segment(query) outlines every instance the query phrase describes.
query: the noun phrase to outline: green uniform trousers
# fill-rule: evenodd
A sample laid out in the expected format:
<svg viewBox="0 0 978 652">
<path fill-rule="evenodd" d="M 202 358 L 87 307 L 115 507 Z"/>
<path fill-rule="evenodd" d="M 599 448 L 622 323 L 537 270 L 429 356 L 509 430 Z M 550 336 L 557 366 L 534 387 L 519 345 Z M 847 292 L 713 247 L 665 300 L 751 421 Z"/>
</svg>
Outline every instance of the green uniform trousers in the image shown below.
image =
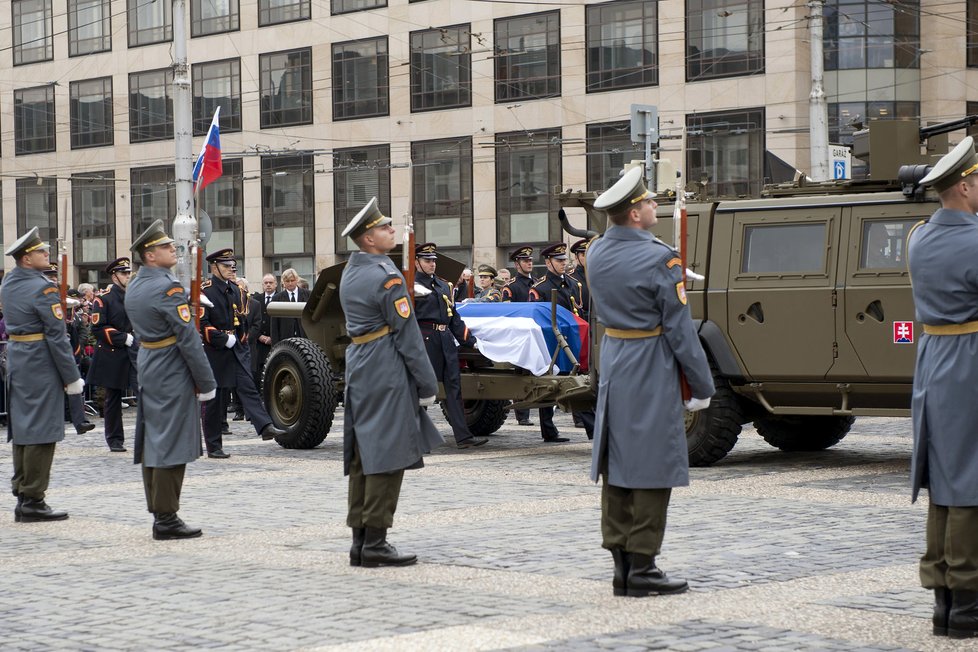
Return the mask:
<svg viewBox="0 0 978 652">
<path fill-rule="evenodd" d="M 660 553 L 666 525 L 667 510 L 671 494 L 671 488 L 648 489 L 630 489 L 609 485 L 607 473 L 603 473 L 602 498 L 601 502 L 602 512 L 601 524 L 603 541 L 602 546 L 607 549 L 621 548 L 628 552 L 656 556 Z"/>
<path fill-rule="evenodd" d="M 185 473 L 186 465 L 182 465 L 166 468 L 147 467 L 143 465 L 142 472 L 144 487 L 148 511 L 154 514 L 162 514 L 175 513 L 179 511 L 179 502 Z"/>
<path fill-rule="evenodd" d="M 937 505 L 929 502 L 926 530 L 926 550 L 920 561 L 920 577 L 922 586 L 929 589 L 946 588 L 953 590 L 978 590 L 978 507 L 950 507 Z"/>
<path fill-rule="evenodd" d="M 27 498 L 43 500 L 49 484 L 56 443 L 43 444 L 23 445 L 12 444 L 14 474 L 12 478 L 12 490 L 15 495 L 22 495 Z"/>
<path fill-rule="evenodd" d="M 370 527 L 375 528 L 390 528 L 393 524 L 393 518 L 397 505 L 404 472 L 403 470 L 390 473 L 374 474 L 364 474 L 358 446 L 354 443 L 349 475 L 348 510 L 347 525 L 352 528 Z"/>
</svg>

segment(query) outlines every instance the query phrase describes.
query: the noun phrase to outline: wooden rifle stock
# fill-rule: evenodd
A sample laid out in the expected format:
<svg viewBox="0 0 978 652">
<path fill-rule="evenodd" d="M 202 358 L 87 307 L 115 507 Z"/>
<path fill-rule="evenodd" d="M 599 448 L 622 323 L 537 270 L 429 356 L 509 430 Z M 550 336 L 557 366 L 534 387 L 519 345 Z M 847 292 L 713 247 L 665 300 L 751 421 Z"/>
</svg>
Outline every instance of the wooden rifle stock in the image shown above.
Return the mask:
<svg viewBox="0 0 978 652">
<path fill-rule="evenodd" d="M 67 275 L 68 271 L 67 266 L 67 253 L 66 248 L 63 244 L 60 248 L 60 261 L 59 296 L 63 314 L 66 322 L 68 318 L 67 305 L 67 288 L 68 290 Z"/>
<path fill-rule="evenodd" d="M 405 280 L 407 293 L 413 305 L 414 301 L 415 267 L 414 261 L 415 239 L 412 217 L 407 214 L 403 242 L 402 270 Z"/>
</svg>

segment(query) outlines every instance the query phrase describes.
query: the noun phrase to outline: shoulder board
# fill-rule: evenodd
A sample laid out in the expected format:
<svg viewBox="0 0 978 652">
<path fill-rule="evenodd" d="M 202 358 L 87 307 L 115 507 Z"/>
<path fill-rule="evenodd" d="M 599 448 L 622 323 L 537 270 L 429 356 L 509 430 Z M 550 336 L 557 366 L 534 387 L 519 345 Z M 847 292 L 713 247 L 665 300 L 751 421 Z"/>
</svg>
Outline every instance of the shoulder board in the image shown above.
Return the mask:
<svg viewBox="0 0 978 652">
<path fill-rule="evenodd" d="M 173 296 L 176 294 L 181 293 L 183 292 L 183 288 L 184 287 L 180 286 L 179 287 L 175 287 L 171 288 L 166 292 L 166 296 Z"/>
<path fill-rule="evenodd" d="M 100 294 L 104 296 L 105 295 L 109 294 L 114 286 L 114 284 L 110 284 L 110 285 L 100 292 Z"/>
<path fill-rule="evenodd" d="M 377 263 L 389 274 L 394 274 L 398 273 L 398 270 L 394 264 L 388 259 Z"/>
<path fill-rule="evenodd" d="M 209 287 L 212 285 L 212 281 L 210 279 L 203 281 L 201 284 L 201 289 L 204 289 Z"/>
<path fill-rule="evenodd" d="M 546 277 L 544 276 L 534 282 L 531 287 L 535 288 L 538 285 L 542 284 L 546 279 Z"/>
<path fill-rule="evenodd" d="M 52 293 L 56 293 L 59 291 L 57 287 L 52 286 L 44 289 L 42 294 L 47 295 Z"/>
</svg>

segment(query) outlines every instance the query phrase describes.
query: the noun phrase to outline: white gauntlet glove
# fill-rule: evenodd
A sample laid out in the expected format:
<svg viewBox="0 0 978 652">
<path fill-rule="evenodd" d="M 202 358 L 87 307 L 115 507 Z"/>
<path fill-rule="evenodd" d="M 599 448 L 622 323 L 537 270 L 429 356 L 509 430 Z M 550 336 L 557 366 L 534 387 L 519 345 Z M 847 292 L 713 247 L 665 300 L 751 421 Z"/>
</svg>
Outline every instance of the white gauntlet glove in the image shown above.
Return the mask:
<svg viewBox="0 0 978 652">
<path fill-rule="evenodd" d="M 202 403 L 214 399 L 216 396 L 216 389 L 206 392 L 197 394 L 197 400 Z"/>
<path fill-rule="evenodd" d="M 232 349 L 235 345 L 237 341 L 237 339 L 235 335 L 228 335 L 228 339 L 225 345 L 226 349 Z"/>
<path fill-rule="evenodd" d="M 710 398 L 704 398 L 702 399 L 694 397 L 684 403 L 685 409 L 691 412 L 699 411 L 709 407 L 711 400 Z"/>
<path fill-rule="evenodd" d="M 134 338 L 132 334 L 127 334 L 126 337 L 125 346 L 128 347 L 132 347 L 134 343 Z"/>
<path fill-rule="evenodd" d="M 65 388 L 66 394 L 71 395 L 78 395 L 82 393 L 84 388 L 84 380 L 80 378 L 73 382 L 68 384 Z"/>
<path fill-rule="evenodd" d="M 423 407 L 427 407 L 433 405 L 436 399 L 436 396 L 432 396 L 428 397 L 419 397 L 419 406 Z"/>
</svg>

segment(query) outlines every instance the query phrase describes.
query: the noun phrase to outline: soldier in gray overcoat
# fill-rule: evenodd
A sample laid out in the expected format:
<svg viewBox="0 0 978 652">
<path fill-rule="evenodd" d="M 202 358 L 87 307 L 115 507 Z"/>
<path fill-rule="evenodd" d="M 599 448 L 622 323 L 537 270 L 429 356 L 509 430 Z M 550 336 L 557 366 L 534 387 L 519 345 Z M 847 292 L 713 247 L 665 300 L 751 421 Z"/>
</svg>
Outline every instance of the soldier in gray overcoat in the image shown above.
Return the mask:
<svg viewBox="0 0 978 652">
<path fill-rule="evenodd" d="M 170 271 L 177 261 L 173 240 L 165 234 L 161 220 L 157 220 L 132 244 L 132 251 L 140 256 L 143 265 L 127 287 L 125 306 L 135 335 L 141 343 L 137 361 L 139 392 L 135 432 L 135 463 L 141 464 L 148 511 L 154 514 L 153 537 L 159 540 L 191 538 L 201 536 L 201 529 L 188 527 L 177 514 L 186 465 L 202 455 L 199 403 L 213 398 L 216 393 L 216 382 L 202 347 L 184 289 Z"/>
<path fill-rule="evenodd" d="M 38 227 L 34 227 L 11 245 L 5 252 L 16 260 L 16 267 L 4 276 L 0 293 L 9 341 L 7 352 L 8 441 L 12 441 L 13 463 L 12 491 L 17 498 L 15 520 L 19 523 L 68 519 L 68 513 L 52 510 L 45 501 L 56 444 L 64 438 L 64 392 L 72 395 L 81 394 L 84 384 L 74 359 L 64 323 L 64 314 L 57 288 L 46 279 L 43 272 L 49 265 L 49 245 L 40 239 Z"/>
<path fill-rule="evenodd" d="M 918 346 L 912 401 L 914 440 L 912 463 L 912 500 L 916 500 L 920 487 L 928 488 L 929 501 L 925 552 L 920 562 L 920 577 L 923 588 L 935 589 L 934 634 L 962 638 L 978 636 L 978 445 L 978 403 L 973 399 L 978 382 L 978 256 L 978 161 L 972 137 L 966 137 L 921 180 L 922 185 L 932 185 L 939 192 L 942 207 L 926 222 L 915 227 L 908 238 L 908 261 L 917 321 L 924 325 Z"/>
<path fill-rule="evenodd" d="M 351 255 L 340 282 L 340 298 L 352 344 L 346 349 L 344 439 L 344 473 L 349 476 L 349 507 L 347 523 L 353 530 L 350 564 L 370 567 L 410 565 L 416 561 L 416 554 L 401 554 L 386 541 L 387 529 L 392 526 L 404 470 L 423 467 L 423 455 L 444 442 L 424 408 L 434 403 L 438 382 L 422 341 L 402 274 L 386 254 L 396 245 L 392 220 L 381 213 L 374 197 L 341 233 L 350 236 L 361 250 Z"/>
<path fill-rule="evenodd" d="M 689 484 L 687 444 L 685 438 L 680 373 L 687 377 L 693 398 L 686 402 L 687 410 L 706 409 L 715 390 L 711 371 L 688 311 L 679 255 L 646 230 L 656 223 L 656 203 L 642 181 L 642 168 L 633 168 L 595 201 L 595 208 L 606 210 L 612 225 L 588 250 L 588 276 L 593 309 L 606 329 L 601 345 L 599 379 L 591 473 L 592 481 L 602 477 L 602 546 L 611 551 L 615 562 L 614 595 L 642 596 L 684 592 L 688 587 L 684 580 L 671 579 L 655 566 L 655 556 L 660 552 L 671 488 Z"/>
</svg>

